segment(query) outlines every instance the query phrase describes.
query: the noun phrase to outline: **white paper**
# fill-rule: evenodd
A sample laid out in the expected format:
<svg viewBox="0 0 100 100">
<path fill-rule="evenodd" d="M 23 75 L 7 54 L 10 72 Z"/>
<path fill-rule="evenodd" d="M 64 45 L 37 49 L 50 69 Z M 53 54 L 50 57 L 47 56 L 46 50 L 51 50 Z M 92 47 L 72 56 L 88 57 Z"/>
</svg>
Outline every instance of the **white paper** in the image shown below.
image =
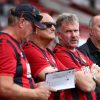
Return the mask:
<svg viewBox="0 0 100 100">
<path fill-rule="evenodd" d="M 46 85 L 54 90 L 58 91 L 56 90 L 62 90 L 66 89 L 75 88 L 75 74 L 74 69 L 69 69 L 71 70 L 67 70 L 56 72 L 46 74 Z"/>
</svg>

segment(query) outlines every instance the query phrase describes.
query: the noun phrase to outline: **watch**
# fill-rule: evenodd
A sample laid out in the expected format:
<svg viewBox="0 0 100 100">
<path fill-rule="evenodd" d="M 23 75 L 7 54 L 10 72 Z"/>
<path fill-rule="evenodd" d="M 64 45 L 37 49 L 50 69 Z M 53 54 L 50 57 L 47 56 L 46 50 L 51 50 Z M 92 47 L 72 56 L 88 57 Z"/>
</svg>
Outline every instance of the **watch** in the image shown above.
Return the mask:
<svg viewBox="0 0 100 100">
<path fill-rule="evenodd" d="M 93 75 L 93 80 L 96 82 L 97 79 L 95 75 Z"/>
</svg>

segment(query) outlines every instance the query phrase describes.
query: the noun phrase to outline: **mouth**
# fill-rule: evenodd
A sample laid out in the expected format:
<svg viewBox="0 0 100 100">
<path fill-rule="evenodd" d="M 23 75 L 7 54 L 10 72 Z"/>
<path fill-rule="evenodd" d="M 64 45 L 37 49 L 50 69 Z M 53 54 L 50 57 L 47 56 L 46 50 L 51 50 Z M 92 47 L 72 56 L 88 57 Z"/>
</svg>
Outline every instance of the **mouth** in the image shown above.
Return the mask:
<svg viewBox="0 0 100 100">
<path fill-rule="evenodd" d="M 74 44 L 78 43 L 78 40 L 72 40 L 70 41 Z"/>
<path fill-rule="evenodd" d="M 55 32 L 49 32 L 49 34 L 55 34 Z"/>
</svg>

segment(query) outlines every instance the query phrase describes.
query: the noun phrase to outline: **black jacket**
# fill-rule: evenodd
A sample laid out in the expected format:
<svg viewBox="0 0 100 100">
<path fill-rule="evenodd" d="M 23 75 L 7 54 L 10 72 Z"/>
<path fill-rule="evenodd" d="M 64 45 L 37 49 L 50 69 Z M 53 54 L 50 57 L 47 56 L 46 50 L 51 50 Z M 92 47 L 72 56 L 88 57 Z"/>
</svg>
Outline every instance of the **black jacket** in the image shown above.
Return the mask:
<svg viewBox="0 0 100 100">
<path fill-rule="evenodd" d="M 86 55 L 95 63 L 100 66 L 100 49 L 96 48 L 95 46 L 89 38 L 87 41 L 87 42 L 78 48 L 82 53 Z"/>
</svg>

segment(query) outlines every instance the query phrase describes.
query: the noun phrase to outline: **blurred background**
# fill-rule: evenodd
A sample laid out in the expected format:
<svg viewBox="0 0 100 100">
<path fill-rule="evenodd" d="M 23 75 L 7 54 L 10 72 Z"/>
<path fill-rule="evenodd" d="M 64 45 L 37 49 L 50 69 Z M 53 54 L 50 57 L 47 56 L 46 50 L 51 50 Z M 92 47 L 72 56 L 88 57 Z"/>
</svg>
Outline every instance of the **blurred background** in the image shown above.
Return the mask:
<svg viewBox="0 0 100 100">
<path fill-rule="evenodd" d="M 89 21 L 91 17 L 96 15 L 99 14 L 100 10 L 100 0 L 0 0 L 0 30 L 1 30 L 7 26 L 7 22 L 8 10 L 17 5 L 21 3 L 30 3 L 34 5 L 42 11 L 45 12 L 47 12 L 56 20 L 57 15 L 62 13 L 65 12 L 69 12 L 77 14 L 78 18 L 79 16 L 80 24 L 80 31 L 81 35 L 80 35 L 81 37 L 79 45 L 82 45 L 87 39 L 89 35 L 89 29 L 88 27 Z"/>
</svg>

